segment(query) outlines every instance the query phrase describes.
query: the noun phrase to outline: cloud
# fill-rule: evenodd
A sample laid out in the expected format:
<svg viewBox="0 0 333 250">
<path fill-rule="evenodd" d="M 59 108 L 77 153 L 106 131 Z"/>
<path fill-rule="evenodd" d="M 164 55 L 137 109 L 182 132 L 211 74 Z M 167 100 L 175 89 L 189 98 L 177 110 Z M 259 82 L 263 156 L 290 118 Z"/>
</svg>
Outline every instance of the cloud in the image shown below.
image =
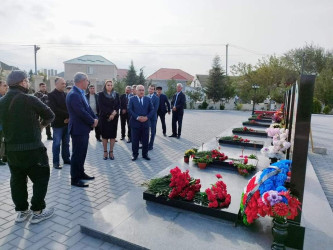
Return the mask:
<svg viewBox="0 0 333 250">
<path fill-rule="evenodd" d="M 91 33 L 90 32 L 87 36 L 87 39 L 91 41 L 96 41 L 110 43 L 114 42 L 114 40 L 112 38 L 105 36 L 97 34 Z"/>
<path fill-rule="evenodd" d="M 95 26 L 95 24 L 89 21 L 83 20 L 73 20 L 68 22 L 74 25 L 81 26 L 92 28 L 96 27 Z"/>
</svg>

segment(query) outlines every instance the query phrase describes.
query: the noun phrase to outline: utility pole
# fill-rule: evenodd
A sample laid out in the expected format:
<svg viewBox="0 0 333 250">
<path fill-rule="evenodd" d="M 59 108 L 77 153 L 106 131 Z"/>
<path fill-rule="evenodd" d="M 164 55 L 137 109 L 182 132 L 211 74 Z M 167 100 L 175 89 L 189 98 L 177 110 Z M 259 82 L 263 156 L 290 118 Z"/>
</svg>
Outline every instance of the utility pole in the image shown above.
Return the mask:
<svg viewBox="0 0 333 250">
<path fill-rule="evenodd" d="M 35 75 L 37 75 L 37 58 L 36 60 L 37 51 L 41 48 L 39 46 L 35 45 L 34 44 L 34 49 L 35 63 Z"/>
<path fill-rule="evenodd" d="M 228 76 L 228 44 L 226 44 L 226 76 Z"/>
</svg>

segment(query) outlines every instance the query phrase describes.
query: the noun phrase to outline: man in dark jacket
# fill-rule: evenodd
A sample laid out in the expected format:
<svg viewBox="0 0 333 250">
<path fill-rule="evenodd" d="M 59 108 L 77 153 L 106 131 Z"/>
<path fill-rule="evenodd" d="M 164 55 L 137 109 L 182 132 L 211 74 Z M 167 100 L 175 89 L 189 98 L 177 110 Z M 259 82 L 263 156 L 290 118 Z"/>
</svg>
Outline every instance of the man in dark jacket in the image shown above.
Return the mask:
<svg viewBox="0 0 333 250">
<path fill-rule="evenodd" d="M 165 116 L 167 112 L 170 116 L 170 104 L 168 99 L 166 95 L 164 94 L 162 94 L 162 87 L 159 86 L 156 88 L 157 92 L 157 96 L 160 98 L 159 105 L 157 112 L 157 114 L 160 118 L 162 126 L 163 135 L 166 136 L 166 131 Z"/>
<path fill-rule="evenodd" d="M 60 144 L 61 146 L 61 154 L 64 164 L 70 164 L 69 139 L 70 141 L 68 130 L 69 115 L 67 110 L 66 101 L 66 96 L 65 92 L 66 84 L 65 80 L 62 78 L 55 78 L 55 88 L 52 92 L 48 94 L 48 104 L 49 106 L 55 114 L 55 119 L 52 123 L 53 135 L 53 143 L 52 147 L 53 159 L 53 167 L 57 169 L 61 169 L 59 157 L 60 151 Z"/>
<path fill-rule="evenodd" d="M 39 84 L 39 91 L 34 94 L 37 98 L 38 98 L 45 104 L 47 104 L 48 100 L 48 95 L 46 87 L 46 84 L 42 82 L 42 83 Z M 51 132 L 50 125 L 49 125 L 45 127 L 47 138 L 47 140 L 53 140 Z"/>
<path fill-rule="evenodd" d="M 88 148 L 89 139 L 89 135 L 90 131 L 98 125 L 98 121 L 97 117 L 92 110 L 85 96 L 85 90 L 87 89 L 89 82 L 88 77 L 85 73 L 79 72 L 75 74 L 74 79 L 75 86 L 73 88 L 67 95 L 66 99 L 66 103 L 68 110 L 70 119 L 69 122 L 69 133 L 71 134 L 72 142 L 71 172 L 71 185 L 79 187 L 87 187 L 90 186 L 83 181 L 87 180 L 92 180 L 95 178 L 92 176 L 88 176 L 85 172 L 84 164 Z"/>
<path fill-rule="evenodd" d="M 0 165 L 6 165 L 5 160 L 6 162 L 5 149 L 5 145 L 2 130 L 2 125 L 0 122 Z M 6 82 L 0 80 L 0 98 L 4 96 L 7 92 L 8 90 L 8 86 Z"/>
<path fill-rule="evenodd" d="M 183 117 L 185 104 L 186 102 L 186 98 L 182 91 L 182 87 L 183 87 L 181 83 L 177 83 L 177 91 L 173 98 L 171 102 L 172 110 L 172 135 L 168 136 L 170 137 L 177 137 L 179 140 L 181 135 L 182 123 Z M 178 131 L 177 128 L 177 122 L 178 124 Z"/>
<path fill-rule="evenodd" d="M 23 222 L 31 215 L 31 211 L 27 209 L 29 205 L 28 201 L 27 176 L 33 183 L 33 195 L 31 199 L 31 208 L 33 214 L 30 223 L 36 223 L 49 218 L 53 215 L 55 209 L 45 209 L 46 205 L 44 200 L 47 192 L 48 183 L 50 175 L 50 171 L 46 149 L 41 140 L 41 129 L 54 120 L 54 114 L 50 108 L 34 96 L 28 95 L 29 82 L 26 73 L 19 70 L 14 70 L 8 75 L 7 82 L 10 89 L 6 95 L 0 99 L 0 123 L 2 123 L 5 140 L 8 163 L 11 173 L 11 177 L 10 182 L 12 198 L 15 205 L 15 209 L 18 213 L 16 218 L 16 222 Z M 41 120 L 38 120 L 39 116 Z"/>
<path fill-rule="evenodd" d="M 99 111 L 98 94 L 96 94 L 95 87 L 93 84 L 90 84 L 88 88 L 89 92 L 86 95 L 86 97 L 90 107 L 97 117 L 98 117 Z M 95 136 L 97 141 L 101 142 L 101 134 L 100 127 L 98 124 L 95 128 Z"/>
<path fill-rule="evenodd" d="M 125 93 L 120 96 L 120 111 L 121 129 L 121 140 L 123 140 L 125 139 L 126 129 L 126 124 L 127 122 L 127 127 L 128 133 L 127 133 L 129 142 L 131 139 L 131 131 L 129 125 L 129 121 L 130 117 L 128 112 L 127 109 L 129 99 L 131 96 L 131 86 L 126 86 L 125 91 Z"/>
</svg>

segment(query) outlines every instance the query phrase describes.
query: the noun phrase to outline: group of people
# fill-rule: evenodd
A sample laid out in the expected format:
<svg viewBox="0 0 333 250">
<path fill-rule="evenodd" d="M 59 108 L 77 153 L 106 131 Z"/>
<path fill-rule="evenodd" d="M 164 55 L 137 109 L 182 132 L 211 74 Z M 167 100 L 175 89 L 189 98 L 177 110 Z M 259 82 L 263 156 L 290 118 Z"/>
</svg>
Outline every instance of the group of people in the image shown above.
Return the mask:
<svg viewBox="0 0 333 250">
<path fill-rule="evenodd" d="M 177 91 L 170 104 L 167 97 L 162 92 L 162 88 L 151 85 L 148 90 L 149 95 L 145 96 L 145 89 L 143 85 L 126 86 L 125 93 L 120 96 L 114 89 L 114 84 L 112 80 L 107 80 L 104 85 L 103 91 L 97 94 L 95 90 L 95 86 L 91 85 L 86 74 L 80 72 L 75 74 L 73 87 L 66 95 L 66 81 L 62 78 L 55 79 L 55 88 L 51 93 L 46 93 L 46 86 L 43 82 L 39 85 L 40 89 L 34 96 L 28 94 L 29 88 L 29 81 L 26 73 L 19 70 L 14 70 L 7 76 L 7 82 L 0 81 L 0 137 L 5 142 L 6 156 L 11 174 L 10 184 L 13 202 L 18 213 L 15 221 L 22 222 L 32 215 L 31 223 L 37 223 L 50 217 L 55 213 L 53 208 L 46 209 L 45 199 L 50 175 L 50 169 L 47 151 L 41 140 L 41 132 L 45 127 L 48 139 L 52 140 L 53 167 L 61 170 L 60 157 L 60 146 L 63 163 L 71 165 L 71 185 L 79 187 L 86 187 L 90 186 L 84 181 L 95 179 L 85 173 L 84 164 L 88 148 L 89 134 L 94 128 L 97 141 L 102 141 L 104 152 L 103 159 L 115 159 L 113 150 L 116 140 L 119 115 L 121 122 L 121 140 L 125 140 L 127 123 L 127 142 L 132 144 L 132 161 L 137 160 L 141 143 L 143 159 L 149 160 L 148 151 L 153 149 L 157 120 L 159 116 L 162 124 L 163 135 L 166 136 L 165 114 L 172 112 L 172 132 L 170 136 L 180 139 L 185 102 L 185 96 L 182 92 L 182 84 L 177 83 Z M 28 177 L 33 183 L 33 196 L 29 210 L 27 186 Z M 70 135 L 72 142 L 72 156 L 69 151 Z M 53 139 L 50 129 L 46 129 L 51 124 L 53 132 Z"/>
</svg>

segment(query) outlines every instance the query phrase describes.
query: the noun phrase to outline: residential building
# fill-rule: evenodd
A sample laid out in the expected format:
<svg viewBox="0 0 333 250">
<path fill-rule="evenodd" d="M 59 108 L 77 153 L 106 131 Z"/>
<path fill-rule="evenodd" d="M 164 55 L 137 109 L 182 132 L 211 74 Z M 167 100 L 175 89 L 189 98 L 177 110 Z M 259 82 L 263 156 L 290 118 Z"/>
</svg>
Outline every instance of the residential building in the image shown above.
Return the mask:
<svg viewBox="0 0 333 250">
<path fill-rule="evenodd" d="M 155 85 L 156 86 L 160 86 L 163 88 L 163 92 L 165 92 L 168 88 L 167 84 L 169 80 L 174 80 L 178 83 L 182 83 L 183 85 L 183 90 L 185 93 L 186 86 L 188 82 L 192 82 L 194 78 L 193 76 L 183 71 L 184 70 L 177 69 L 161 68 L 147 78 L 147 82 L 148 82 Z"/>
<path fill-rule="evenodd" d="M 191 84 L 191 87 L 196 88 L 202 88 L 204 89 L 207 85 L 208 80 L 209 76 L 210 75 L 200 75 L 196 74 Z"/>
<path fill-rule="evenodd" d="M 7 77 L 12 70 L 19 70 L 19 68 L 12 66 L 6 64 L 0 61 L 0 80 L 6 80 Z"/>
<path fill-rule="evenodd" d="M 64 78 L 69 84 L 73 85 L 73 76 L 78 72 L 82 72 L 87 74 L 91 83 L 95 84 L 97 91 L 101 91 L 103 87 L 105 80 L 109 79 L 113 80 L 117 79 L 117 69 L 116 65 L 102 56 L 98 55 L 85 55 L 80 57 L 69 60 L 64 62 L 64 67 L 65 69 L 64 74 Z"/>
<path fill-rule="evenodd" d="M 128 73 L 128 69 L 118 69 L 117 72 L 117 81 L 121 81 L 121 80 L 125 79 Z"/>
</svg>

